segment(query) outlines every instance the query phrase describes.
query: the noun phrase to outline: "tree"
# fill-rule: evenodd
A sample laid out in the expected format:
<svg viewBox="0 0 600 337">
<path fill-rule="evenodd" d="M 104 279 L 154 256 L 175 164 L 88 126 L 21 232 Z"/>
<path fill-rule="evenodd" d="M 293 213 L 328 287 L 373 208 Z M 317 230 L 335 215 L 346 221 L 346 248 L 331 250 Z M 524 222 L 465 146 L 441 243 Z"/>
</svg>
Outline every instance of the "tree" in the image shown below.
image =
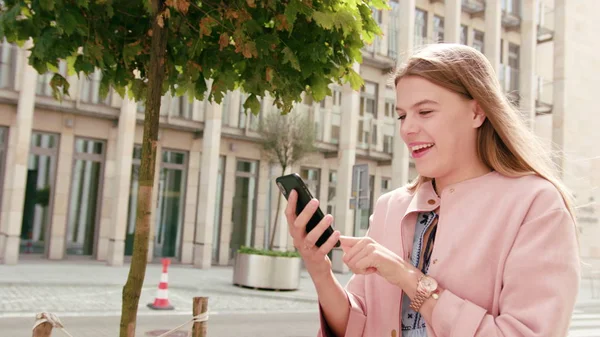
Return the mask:
<svg viewBox="0 0 600 337">
<path fill-rule="evenodd" d="M 348 82 L 357 90 L 364 82 L 352 68 L 353 63 L 362 61 L 361 48 L 382 33 L 372 16 L 371 6 L 379 9 L 388 8 L 384 0 L 220 0 L 141 0 L 4 0 L 0 6 L 0 37 L 20 45 L 29 40 L 33 43 L 28 63 L 40 73 L 55 72 L 50 83 L 57 98 L 67 95 L 69 83 L 58 71 L 59 60 L 66 60 L 69 72 L 88 75 L 97 69 L 101 72 L 100 95 L 105 97 L 111 87 L 122 97 L 126 95 L 146 104 L 133 254 L 127 281 L 124 287 L 120 335 L 133 337 L 139 300 L 146 270 L 152 195 L 161 96 L 168 91 L 176 95 L 186 94 L 199 100 L 206 98 L 220 103 L 226 91 L 240 89 L 250 94 L 243 105 L 256 114 L 260 106 L 257 98 L 269 92 L 275 104 L 284 113 L 288 113 L 304 91 L 318 101 L 330 94 L 329 84 Z"/>
<path fill-rule="evenodd" d="M 270 161 L 278 163 L 281 168 L 281 174 L 283 175 L 286 169 L 296 163 L 310 153 L 316 151 L 315 142 L 316 138 L 315 131 L 315 127 L 309 115 L 303 115 L 296 111 L 294 111 L 286 115 L 282 115 L 277 111 L 266 114 L 260 122 L 258 132 L 261 137 L 261 144 L 263 148 L 263 152 Z M 281 193 L 278 193 L 276 212 L 268 249 L 273 250 L 275 234 L 277 229 L 281 199 Z"/>
</svg>

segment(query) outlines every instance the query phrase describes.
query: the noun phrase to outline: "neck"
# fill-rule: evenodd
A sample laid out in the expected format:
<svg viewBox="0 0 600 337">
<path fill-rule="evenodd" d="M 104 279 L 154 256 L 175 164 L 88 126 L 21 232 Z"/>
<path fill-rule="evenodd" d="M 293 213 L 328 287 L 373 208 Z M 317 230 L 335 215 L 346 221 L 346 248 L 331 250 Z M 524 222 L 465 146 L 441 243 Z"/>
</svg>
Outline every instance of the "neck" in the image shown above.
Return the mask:
<svg viewBox="0 0 600 337">
<path fill-rule="evenodd" d="M 481 162 L 478 161 L 477 165 L 474 165 L 467 169 L 463 169 L 457 170 L 447 175 L 442 177 L 438 177 L 434 178 L 434 185 L 436 193 L 441 196 L 441 192 L 447 187 L 461 182 L 479 177 L 491 172 L 491 169 Z"/>
</svg>

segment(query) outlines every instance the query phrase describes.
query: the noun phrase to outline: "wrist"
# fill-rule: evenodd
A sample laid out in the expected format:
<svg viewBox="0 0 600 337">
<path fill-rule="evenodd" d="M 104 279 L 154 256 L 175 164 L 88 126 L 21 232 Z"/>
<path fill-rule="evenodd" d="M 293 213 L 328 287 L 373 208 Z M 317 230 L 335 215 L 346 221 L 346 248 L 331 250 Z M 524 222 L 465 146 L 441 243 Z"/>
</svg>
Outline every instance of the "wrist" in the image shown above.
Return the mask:
<svg viewBox="0 0 600 337">
<path fill-rule="evenodd" d="M 325 283 L 329 283 L 336 277 L 332 274 L 334 273 L 329 269 L 328 271 L 320 272 L 312 272 L 312 273 L 309 271 L 311 278 L 316 287 L 318 287 L 323 284 Z"/>
</svg>

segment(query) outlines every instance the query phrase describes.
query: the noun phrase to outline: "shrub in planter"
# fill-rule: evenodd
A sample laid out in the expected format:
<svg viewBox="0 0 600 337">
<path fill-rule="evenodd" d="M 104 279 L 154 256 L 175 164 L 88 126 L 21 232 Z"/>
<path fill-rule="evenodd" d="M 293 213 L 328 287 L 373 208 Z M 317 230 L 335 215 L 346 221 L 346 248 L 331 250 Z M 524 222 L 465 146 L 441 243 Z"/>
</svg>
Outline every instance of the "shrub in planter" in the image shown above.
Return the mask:
<svg viewBox="0 0 600 337">
<path fill-rule="evenodd" d="M 238 251 L 235 261 L 233 280 L 233 284 L 244 287 L 269 290 L 296 290 L 299 286 L 302 261 L 300 255 L 296 252 L 284 252 L 246 247 L 241 247 Z"/>
</svg>

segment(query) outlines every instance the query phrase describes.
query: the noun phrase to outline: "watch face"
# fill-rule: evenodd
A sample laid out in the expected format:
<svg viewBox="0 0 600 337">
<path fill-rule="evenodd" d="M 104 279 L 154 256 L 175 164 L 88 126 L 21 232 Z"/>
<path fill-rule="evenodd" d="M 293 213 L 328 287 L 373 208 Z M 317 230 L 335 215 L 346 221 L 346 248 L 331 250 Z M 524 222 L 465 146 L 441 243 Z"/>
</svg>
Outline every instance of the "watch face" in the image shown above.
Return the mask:
<svg viewBox="0 0 600 337">
<path fill-rule="evenodd" d="M 425 276 L 421 281 L 421 284 L 425 291 L 430 292 L 432 292 L 436 290 L 438 286 L 437 281 L 436 282 L 433 278 Z"/>
</svg>

